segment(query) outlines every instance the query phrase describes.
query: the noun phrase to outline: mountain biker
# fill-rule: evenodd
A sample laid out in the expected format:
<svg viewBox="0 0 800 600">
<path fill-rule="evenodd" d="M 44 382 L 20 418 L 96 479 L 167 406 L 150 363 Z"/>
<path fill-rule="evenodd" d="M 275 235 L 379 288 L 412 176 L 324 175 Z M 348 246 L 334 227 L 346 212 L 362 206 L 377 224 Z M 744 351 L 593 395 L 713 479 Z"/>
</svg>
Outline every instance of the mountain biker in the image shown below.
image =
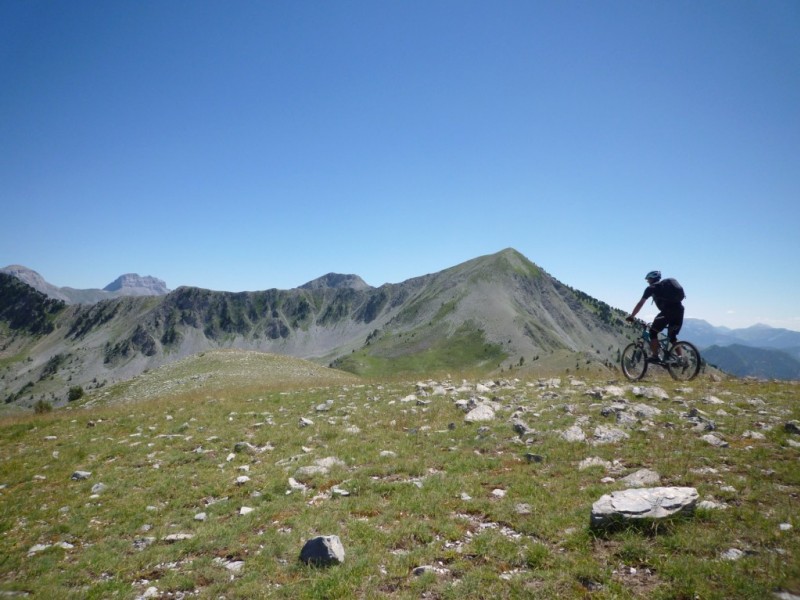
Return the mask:
<svg viewBox="0 0 800 600">
<path fill-rule="evenodd" d="M 649 362 L 660 363 L 658 333 L 666 327 L 668 328 L 668 340 L 674 345 L 677 341 L 677 335 L 682 327 L 684 315 L 684 307 L 681 302 L 685 296 L 682 288 L 675 279 L 669 278 L 662 281 L 661 271 L 656 270 L 648 272 L 645 278 L 649 284 L 645 290 L 642 297 L 626 320 L 632 322 L 647 300 L 652 297 L 659 311 L 652 323 L 650 330 L 650 343 L 652 356 Z M 680 356 L 680 346 L 675 351 Z"/>
</svg>

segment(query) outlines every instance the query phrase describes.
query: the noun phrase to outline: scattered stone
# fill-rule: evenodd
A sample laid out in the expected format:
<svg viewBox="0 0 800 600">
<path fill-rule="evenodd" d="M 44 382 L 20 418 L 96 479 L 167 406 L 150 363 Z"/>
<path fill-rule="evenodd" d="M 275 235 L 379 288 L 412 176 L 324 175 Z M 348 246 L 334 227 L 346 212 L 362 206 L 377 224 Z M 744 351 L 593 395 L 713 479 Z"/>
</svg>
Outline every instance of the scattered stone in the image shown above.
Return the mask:
<svg viewBox="0 0 800 600">
<path fill-rule="evenodd" d="M 243 475 L 236 478 L 236 484 L 241 486 L 249 482 L 250 478 L 245 475 Z"/>
<path fill-rule="evenodd" d="M 724 401 L 723 401 L 715 396 L 711 395 L 710 395 L 703 398 L 704 402 L 709 404 L 716 405 L 724 404 Z"/>
<path fill-rule="evenodd" d="M 734 561 L 739 560 L 745 556 L 745 552 L 736 548 L 732 548 L 725 551 L 720 554 L 720 558 L 723 560 Z"/>
<path fill-rule="evenodd" d="M 784 427 L 786 432 L 794 434 L 800 434 L 800 421 L 796 420 L 792 420 L 785 423 Z"/>
<path fill-rule="evenodd" d="M 639 487 L 656 486 L 660 481 L 660 476 L 657 472 L 647 469 L 641 469 L 621 479 L 620 482 L 628 486 L 635 487 Z"/>
<path fill-rule="evenodd" d="M 92 474 L 91 472 L 78 470 L 74 472 L 71 477 L 72 480 L 85 480 L 89 478 Z"/>
<path fill-rule="evenodd" d="M 728 507 L 728 505 L 724 503 L 720 503 L 712 500 L 704 500 L 697 505 L 697 509 L 698 508 L 705 510 L 726 510 Z"/>
<path fill-rule="evenodd" d="M 782 531 L 789 531 L 793 528 L 792 524 L 787 522 L 788 523 L 783 523 L 779 524 L 779 530 Z"/>
<path fill-rule="evenodd" d="M 42 544 L 36 544 L 30 548 L 28 552 L 28 556 L 31 556 L 38 553 L 46 550 L 50 548 L 51 546 L 50 545 Z"/>
<path fill-rule="evenodd" d="M 468 423 L 485 422 L 495 420 L 495 412 L 491 407 L 485 404 L 479 404 L 466 415 L 464 420 Z"/>
<path fill-rule="evenodd" d="M 698 493 L 695 488 L 683 487 L 654 487 L 629 489 L 604 495 L 593 504 L 591 513 L 590 522 L 593 527 L 606 527 L 620 521 L 647 519 L 663 519 L 679 513 L 686 513 L 694 511 L 698 498 Z"/>
<path fill-rule="evenodd" d="M 541 463 L 544 461 L 544 457 L 542 455 L 531 453 L 526 453 L 525 457 L 527 462 L 530 463 Z"/>
<path fill-rule="evenodd" d="M 239 511 L 239 515 L 242 516 L 252 513 L 255 509 L 251 507 L 243 506 L 241 506 Z"/>
<path fill-rule="evenodd" d="M 207 518 L 207 514 L 204 512 L 200 512 L 195 515 L 194 518 L 195 521 L 204 522 Z"/>
<path fill-rule="evenodd" d="M 603 425 L 595 427 L 592 443 L 595 445 L 599 445 L 618 442 L 630 437 L 627 433 L 619 429 Z"/>
<path fill-rule="evenodd" d="M 711 445 L 718 448 L 728 448 L 729 444 L 714 434 L 706 434 L 701 437 L 702 440 Z"/>
<path fill-rule="evenodd" d="M 290 490 L 286 493 L 292 493 L 290 492 L 295 491 L 306 492 L 309 488 L 295 479 L 290 477 L 288 481 Z"/>
<path fill-rule="evenodd" d="M 638 397 L 645 397 L 649 399 L 669 400 L 669 396 L 666 391 L 658 387 L 645 387 L 633 386 L 632 393 Z"/>
<path fill-rule="evenodd" d="M 158 598 L 160 594 L 159 589 L 153 586 L 149 586 L 146 590 L 142 595 L 136 597 L 136 600 L 148 600 Z"/>
<path fill-rule="evenodd" d="M 318 459 L 313 465 L 298 468 L 293 477 L 298 481 L 302 483 L 307 481 L 315 476 L 328 474 L 332 468 L 339 466 L 343 467 L 346 466 L 344 462 L 337 458 L 333 457 L 327 457 L 322 459 Z"/>
<path fill-rule="evenodd" d="M 244 565 L 244 561 L 227 559 L 227 558 L 216 557 L 213 561 L 216 564 L 226 569 L 232 573 L 236 574 L 240 573 Z"/>
<path fill-rule="evenodd" d="M 311 426 L 315 425 L 313 421 L 305 417 L 301 417 L 299 420 L 299 425 L 301 428 Z"/>
<path fill-rule="evenodd" d="M 492 492 L 492 496 L 499 499 L 500 498 L 504 498 L 506 495 L 506 490 L 500 489 L 494 489 Z"/>
<path fill-rule="evenodd" d="M 340 564 L 344 562 L 345 554 L 344 548 L 339 537 L 335 535 L 329 535 L 327 536 L 320 536 L 307 541 L 301 550 L 300 557 L 301 562 L 311 565 L 318 566 L 328 566 Z"/>
<path fill-rule="evenodd" d="M 133 543 L 134 550 L 141 551 L 143 550 L 152 544 L 156 541 L 156 537 L 145 537 L 141 538 L 136 538 Z"/>
<path fill-rule="evenodd" d="M 188 533 L 178 533 L 174 534 L 170 534 L 164 537 L 162 541 L 169 543 L 173 543 L 187 540 L 192 539 L 195 535 Z"/>
<path fill-rule="evenodd" d="M 255 446 L 248 442 L 237 442 L 234 447 L 234 452 L 239 453 L 255 454 L 259 450 Z"/>
<path fill-rule="evenodd" d="M 565 440 L 569 442 L 581 442 L 586 440 L 586 436 L 582 429 L 578 425 L 573 425 L 563 432 L 562 431 L 561 437 Z"/>
<path fill-rule="evenodd" d="M 432 574 L 439 577 L 450 575 L 450 571 L 448 569 L 441 567 L 437 567 L 430 565 L 423 565 L 413 569 L 412 574 L 419 577 L 428 574 Z"/>
<path fill-rule="evenodd" d="M 623 398 L 625 394 L 624 389 L 618 386 L 613 385 L 609 385 L 603 388 L 603 393 L 605 397 Z"/>
<path fill-rule="evenodd" d="M 631 406 L 631 409 L 637 417 L 642 418 L 651 419 L 662 414 L 661 410 L 655 407 L 640 403 L 638 403 Z"/>
<path fill-rule="evenodd" d="M 519 419 L 514 419 L 512 422 L 514 431 L 522 437 L 530 436 L 536 434 L 536 431 L 521 420 Z"/>
<path fill-rule="evenodd" d="M 515 512 L 520 515 L 527 515 L 532 514 L 532 508 L 530 504 L 524 503 L 520 503 L 515 505 Z"/>
<path fill-rule="evenodd" d="M 102 483 L 98 483 L 94 485 L 93 485 L 91 489 L 92 494 L 96 495 L 101 493 L 107 490 L 108 486 L 106 484 Z"/>
<path fill-rule="evenodd" d="M 350 492 L 347 490 L 342 488 L 337 485 L 336 485 L 331 488 L 331 492 L 335 495 L 341 496 L 345 497 L 350 496 Z"/>
<path fill-rule="evenodd" d="M 595 456 L 596 457 L 589 457 L 581 461 L 578 466 L 578 470 L 585 470 L 593 467 L 598 466 L 602 467 L 607 470 L 610 470 L 612 466 L 612 463 Z"/>
<path fill-rule="evenodd" d="M 385 450 L 380 452 L 380 457 L 385 458 L 395 458 L 398 456 L 397 455 L 394 451 Z"/>
</svg>

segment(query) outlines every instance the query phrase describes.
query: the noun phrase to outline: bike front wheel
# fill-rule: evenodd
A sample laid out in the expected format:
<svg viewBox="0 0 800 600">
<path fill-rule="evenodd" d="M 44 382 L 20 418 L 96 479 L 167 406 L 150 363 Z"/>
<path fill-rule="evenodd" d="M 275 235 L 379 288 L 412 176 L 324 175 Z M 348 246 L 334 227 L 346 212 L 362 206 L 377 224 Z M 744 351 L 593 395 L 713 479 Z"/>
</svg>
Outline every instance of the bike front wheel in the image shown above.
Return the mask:
<svg viewBox="0 0 800 600">
<path fill-rule="evenodd" d="M 668 362 L 667 369 L 674 380 L 687 381 L 693 379 L 699 373 L 701 366 L 701 359 L 698 349 L 692 344 L 685 341 L 681 341 L 676 343 L 671 352 L 673 358 Z"/>
<path fill-rule="evenodd" d="M 647 354 L 642 344 L 631 343 L 623 351 L 621 357 L 621 366 L 624 376 L 630 380 L 635 381 L 639 380 L 645 375 L 647 368 Z"/>
</svg>

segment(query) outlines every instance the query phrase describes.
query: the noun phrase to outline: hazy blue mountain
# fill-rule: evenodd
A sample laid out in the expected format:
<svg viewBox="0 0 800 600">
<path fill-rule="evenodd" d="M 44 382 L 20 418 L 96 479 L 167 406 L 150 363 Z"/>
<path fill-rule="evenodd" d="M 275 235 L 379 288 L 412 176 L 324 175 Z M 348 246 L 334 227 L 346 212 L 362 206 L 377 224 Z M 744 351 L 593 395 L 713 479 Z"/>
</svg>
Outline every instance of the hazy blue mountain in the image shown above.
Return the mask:
<svg viewBox="0 0 800 600">
<path fill-rule="evenodd" d="M 0 269 L 0 273 L 5 273 L 13 276 L 40 292 L 51 298 L 63 301 L 68 304 L 92 304 L 106 300 L 127 296 L 154 296 L 165 295 L 170 292 L 163 280 L 150 276 L 140 276 L 136 274 L 128 274 L 122 275 L 103 289 L 77 289 L 69 287 L 58 287 L 47 282 L 38 272 L 20 265 L 11 265 Z"/>
<path fill-rule="evenodd" d="M 744 346 L 784 350 L 793 356 L 800 359 L 800 332 L 779 328 L 774 328 L 761 324 L 754 325 L 748 328 L 734 329 L 723 327 L 716 327 L 703 320 L 693 319 L 686 319 L 681 334 L 681 338 L 691 341 L 700 348 L 708 347 L 713 345 L 724 346 L 736 344 Z"/>
<path fill-rule="evenodd" d="M 703 358 L 709 363 L 728 373 L 742 377 L 748 376 L 769 379 L 800 380 L 800 362 L 785 351 L 747 346 L 739 344 L 724 346 L 713 345 L 702 350 Z"/>
</svg>

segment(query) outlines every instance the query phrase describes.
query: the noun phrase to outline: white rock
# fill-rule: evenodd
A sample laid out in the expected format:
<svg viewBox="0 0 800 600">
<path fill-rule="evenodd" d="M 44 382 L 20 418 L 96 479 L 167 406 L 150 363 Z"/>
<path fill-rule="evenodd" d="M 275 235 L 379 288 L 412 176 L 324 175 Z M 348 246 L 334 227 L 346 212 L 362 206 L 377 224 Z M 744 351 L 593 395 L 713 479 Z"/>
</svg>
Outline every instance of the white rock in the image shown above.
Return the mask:
<svg viewBox="0 0 800 600">
<path fill-rule="evenodd" d="M 715 447 L 722 448 L 726 448 L 730 445 L 728 443 L 717 436 L 713 434 L 707 434 L 702 436 L 701 435 L 701 439 L 707 443 Z"/>
<path fill-rule="evenodd" d="M 660 476 L 657 472 L 647 469 L 641 469 L 621 479 L 620 482 L 627 486 L 638 487 L 644 487 L 657 485 L 660 481 Z"/>
<path fill-rule="evenodd" d="M 722 560 L 735 561 L 740 559 L 745 556 L 745 552 L 739 549 L 735 548 L 731 548 L 721 553 L 720 557 Z"/>
<path fill-rule="evenodd" d="M 469 423 L 493 421 L 495 417 L 495 411 L 489 406 L 485 404 L 479 404 L 466 415 L 464 421 Z"/>
<path fill-rule="evenodd" d="M 573 425 L 566 430 L 561 433 L 562 438 L 569 442 L 581 442 L 585 440 L 586 436 L 582 429 L 578 425 Z"/>
<path fill-rule="evenodd" d="M 178 533 L 174 534 L 171 534 L 164 537 L 163 540 L 168 543 L 174 543 L 180 541 L 188 540 L 193 538 L 194 536 L 193 534 L 185 533 Z"/>
<path fill-rule="evenodd" d="M 591 514 L 591 524 L 595 527 L 602 527 L 613 523 L 619 520 L 654 519 L 662 519 L 681 512 L 690 512 L 694 510 L 698 499 L 698 494 L 696 488 L 680 487 L 654 487 L 629 489 L 604 495 L 593 504 Z"/>
</svg>

